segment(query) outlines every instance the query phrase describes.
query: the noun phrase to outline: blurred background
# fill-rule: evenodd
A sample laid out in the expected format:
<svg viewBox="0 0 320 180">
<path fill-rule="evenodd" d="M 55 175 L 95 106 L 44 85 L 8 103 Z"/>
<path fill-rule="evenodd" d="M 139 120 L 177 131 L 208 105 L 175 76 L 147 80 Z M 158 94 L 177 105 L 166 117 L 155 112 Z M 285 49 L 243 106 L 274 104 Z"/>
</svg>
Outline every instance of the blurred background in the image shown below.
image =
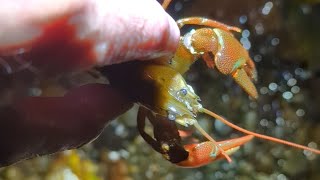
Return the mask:
<svg viewBox="0 0 320 180">
<path fill-rule="evenodd" d="M 198 16 L 205 17 L 240 27 L 244 31 L 235 35 L 249 52 L 257 67 L 259 79 L 256 85 L 260 95 L 257 101 L 251 100 L 236 84 L 230 77 L 226 77 L 213 70 L 207 69 L 202 61 L 197 62 L 185 76 L 187 81 L 201 98 L 204 106 L 227 118 L 232 122 L 249 130 L 283 139 L 315 148 L 320 148 L 320 96 L 316 93 L 320 92 L 320 16 L 320 0 L 226 0 L 222 1 L 212 0 L 174 0 L 167 10 L 175 19 L 191 16 Z M 106 128 L 98 139 L 80 149 L 37 158 L 22 162 L 6 168 L 0 168 L 0 180 L 24 179 L 28 180 L 47 179 L 66 179 L 70 180 L 83 179 L 105 179 L 120 180 L 143 179 L 164 179 L 168 180 L 179 179 L 261 179 L 275 179 L 279 180 L 294 179 L 320 179 L 320 158 L 314 154 L 289 147 L 262 140 L 256 139 L 246 145 L 233 155 L 233 163 L 222 160 L 197 169 L 183 169 L 169 163 L 150 147 L 139 135 L 136 129 L 136 121 L 137 107 L 134 108 L 114 121 Z M 206 116 L 198 115 L 199 123 L 218 140 L 226 139 L 242 134 Z M 192 27 L 182 28 L 182 33 L 189 31 Z M 196 134 L 200 140 L 204 140 L 202 136 Z"/>
</svg>

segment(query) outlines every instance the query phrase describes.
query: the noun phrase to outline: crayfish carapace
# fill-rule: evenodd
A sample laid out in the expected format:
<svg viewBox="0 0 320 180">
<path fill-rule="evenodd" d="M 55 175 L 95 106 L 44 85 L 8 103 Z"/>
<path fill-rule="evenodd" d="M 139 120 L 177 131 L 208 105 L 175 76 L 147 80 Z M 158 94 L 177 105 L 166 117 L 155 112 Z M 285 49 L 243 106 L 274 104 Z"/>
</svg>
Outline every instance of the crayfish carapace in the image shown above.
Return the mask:
<svg viewBox="0 0 320 180">
<path fill-rule="evenodd" d="M 196 167 L 205 165 L 217 159 L 226 158 L 230 163 L 231 159 L 229 156 L 237 150 L 242 145 L 249 141 L 254 137 L 260 138 L 306 150 L 319 154 L 320 151 L 315 149 L 249 131 L 239 127 L 229 122 L 220 116 L 204 108 L 199 102 L 200 98 L 195 93 L 192 87 L 188 85 L 182 76 L 197 59 L 202 58 L 210 69 L 216 67 L 222 74 L 231 75 L 236 82 L 255 100 L 258 96 L 257 91 L 253 83 L 257 75 L 254 63 L 247 52 L 233 35 L 231 31 L 238 32 L 242 31 L 239 28 L 230 26 L 224 24 L 213 20 L 197 17 L 178 20 L 177 23 L 180 28 L 187 24 L 199 25 L 204 27 L 189 32 L 180 38 L 179 46 L 173 57 L 163 57 L 148 61 L 139 61 L 105 67 L 102 71 L 106 74 L 112 86 L 116 87 L 130 98 L 134 102 L 138 103 L 140 107 L 138 114 L 138 129 L 144 140 L 171 162 L 183 167 Z M 221 121 L 229 126 L 242 132 L 248 135 L 242 137 L 219 142 L 217 142 L 201 128 L 196 119 L 198 113 L 205 113 Z M 198 144 L 182 145 L 176 123 L 186 127 L 193 126 L 203 135 L 209 140 Z M 154 135 L 152 137 L 144 131 L 145 123 L 147 118 L 154 127 Z M 122 72 L 126 72 L 125 76 Z"/>
</svg>

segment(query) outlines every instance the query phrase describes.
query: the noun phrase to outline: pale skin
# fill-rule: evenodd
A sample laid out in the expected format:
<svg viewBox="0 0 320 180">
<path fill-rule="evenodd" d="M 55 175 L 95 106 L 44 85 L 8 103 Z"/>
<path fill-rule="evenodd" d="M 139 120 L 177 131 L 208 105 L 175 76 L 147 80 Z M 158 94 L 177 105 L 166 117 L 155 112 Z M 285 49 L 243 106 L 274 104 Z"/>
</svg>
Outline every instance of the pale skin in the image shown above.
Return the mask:
<svg viewBox="0 0 320 180">
<path fill-rule="evenodd" d="M 177 26 L 172 18 L 166 13 L 158 2 L 154 0 L 106 0 L 102 1 L 84 0 L 56 0 L 52 1 L 36 0 L 28 1 L 18 0 L 12 1 L 0 0 L 0 57 L 10 57 L 19 53 L 38 70 L 45 75 L 49 70 L 51 76 L 76 71 L 84 71 L 96 66 L 103 66 L 133 60 L 146 60 L 165 55 L 170 55 L 176 50 L 180 34 Z M 0 159 L 0 167 L 8 165 L 17 161 L 35 156 L 78 147 L 90 141 L 99 134 L 107 122 L 128 109 L 132 104 L 125 99 L 113 89 L 102 85 L 94 84 L 70 90 L 64 97 L 49 98 L 29 97 L 16 100 L 10 104 L 0 107 L 0 140 L 1 144 Z M 64 30 L 72 27 L 73 33 L 63 36 Z M 15 78 L 14 70 L 6 73 Z M 67 54 L 73 50 L 77 52 L 74 55 Z M 50 36 L 62 37 L 59 41 Z M 54 32 L 45 30 L 45 28 L 55 30 Z M 95 114 L 103 114 L 98 118 Z M 64 51 L 59 51 L 61 46 Z M 84 96 L 86 101 L 81 101 Z M 85 46 L 81 45 L 86 42 Z"/>
</svg>

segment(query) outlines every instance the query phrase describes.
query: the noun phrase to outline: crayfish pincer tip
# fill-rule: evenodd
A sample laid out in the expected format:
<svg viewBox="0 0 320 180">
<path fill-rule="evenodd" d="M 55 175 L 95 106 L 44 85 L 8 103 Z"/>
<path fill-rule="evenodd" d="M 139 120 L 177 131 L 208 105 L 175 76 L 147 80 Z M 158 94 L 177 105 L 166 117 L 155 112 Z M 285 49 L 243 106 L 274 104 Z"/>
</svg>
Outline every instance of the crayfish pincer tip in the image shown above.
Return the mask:
<svg viewBox="0 0 320 180">
<path fill-rule="evenodd" d="M 222 149 L 226 151 L 230 150 L 231 149 L 236 148 L 243 145 L 251 140 L 255 136 L 251 135 L 247 135 L 239 138 L 237 138 L 226 140 L 219 142 L 218 142 Z"/>
</svg>

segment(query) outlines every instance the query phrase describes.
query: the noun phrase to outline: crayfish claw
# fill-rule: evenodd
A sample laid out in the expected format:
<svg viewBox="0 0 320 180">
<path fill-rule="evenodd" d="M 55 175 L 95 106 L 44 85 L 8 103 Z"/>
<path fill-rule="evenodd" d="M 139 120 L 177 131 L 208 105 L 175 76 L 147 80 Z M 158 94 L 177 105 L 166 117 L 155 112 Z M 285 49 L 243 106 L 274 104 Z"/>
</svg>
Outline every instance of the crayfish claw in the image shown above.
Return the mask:
<svg viewBox="0 0 320 180">
<path fill-rule="evenodd" d="M 184 161 L 177 163 L 176 165 L 187 168 L 191 168 L 203 166 L 217 160 L 222 159 L 225 157 L 219 150 L 220 147 L 221 148 L 229 155 L 231 155 L 237 151 L 240 147 L 242 145 L 243 145 L 252 139 L 255 136 L 249 135 L 238 138 L 236 138 L 218 142 L 219 148 L 217 147 L 216 146 L 213 142 L 209 141 L 204 142 L 197 144 L 189 144 L 184 146 L 185 150 L 187 150 L 189 153 L 188 159 Z"/>
<path fill-rule="evenodd" d="M 237 83 L 242 87 L 245 92 L 249 94 L 252 98 L 257 99 L 258 97 L 258 93 L 255 86 L 251 80 L 251 79 L 248 75 L 245 69 L 243 68 L 239 69 L 237 69 L 232 75 L 232 76 Z"/>
</svg>

